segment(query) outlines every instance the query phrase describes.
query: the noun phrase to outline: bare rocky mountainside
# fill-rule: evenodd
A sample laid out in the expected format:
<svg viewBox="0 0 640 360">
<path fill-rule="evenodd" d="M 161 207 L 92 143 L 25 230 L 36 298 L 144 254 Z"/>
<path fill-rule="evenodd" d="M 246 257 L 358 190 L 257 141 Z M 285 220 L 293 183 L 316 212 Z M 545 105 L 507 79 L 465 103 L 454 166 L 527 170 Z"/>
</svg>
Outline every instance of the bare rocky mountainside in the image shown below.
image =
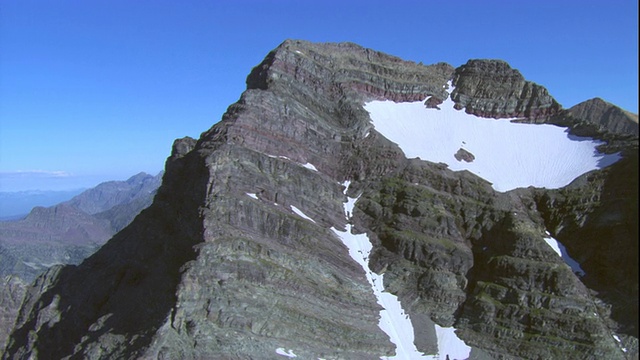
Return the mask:
<svg viewBox="0 0 640 360">
<path fill-rule="evenodd" d="M 386 293 L 395 294 L 410 322 L 416 351 L 442 359 L 450 357 L 440 333 L 451 328 L 470 350 L 464 357 L 478 359 L 633 359 L 638 353 L 638 118 L 596 98 L 565 110 L 541 86 L 528 81 L 502 60 L 472 60 L 457 69 L 445 63 L 423 66 L 349 43 L 320 44 L 286 40 L 249 73 L 246 90 L 220 121 L 197 139 L 176 139 L 154 202 L 99 250 L 79 265 L 54 266 L 29 286 L 3 359 L 280 359 L 297 356 L 302 359 L 344 359 L 415 358 L 378 324 L 383 304 L 372 287 L 378 278 Z M 489 119 L 518 118 L 517 122 L 565 126 L 573 136 L 590 136 L 606 142 L 599 149 L 619 157 L 612 165 L 583 174 L 569 184 L 558 188 L 527 187 L 497 192 L 490 182 L 469 171 L 453 171 L 445 164 L 406 156 L 402 148 L 375 128 L 365 103 L 382 100 L 402 103 L 427 100 L 424 107 L 436 112 L 453 100 L 458 111 Z M 366 235 L 372 246 L 362 269 L 348 240 L 350 233 Z M 556 238 L 581 270 L 572 269 L 545 238 Z M 472 164 L 483 159 L 477 154 L 464 157 Z"/>
</svg>

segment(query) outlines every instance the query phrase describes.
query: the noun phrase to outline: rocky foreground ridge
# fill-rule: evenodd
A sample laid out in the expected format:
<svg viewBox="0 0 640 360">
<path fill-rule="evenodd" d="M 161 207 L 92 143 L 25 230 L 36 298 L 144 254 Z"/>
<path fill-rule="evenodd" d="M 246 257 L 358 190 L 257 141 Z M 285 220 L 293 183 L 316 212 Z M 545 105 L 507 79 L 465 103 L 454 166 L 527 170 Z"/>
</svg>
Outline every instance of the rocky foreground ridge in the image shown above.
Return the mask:
<svg viewBox="0 0 640 360">
<path fill-rule="evenodd" d="M 290 349 L 301 359 L 373 359 L 394 354 L 395 347 L 378 326 L 379 307 L 363 272 L 331 229 L 345 229 L 348 222 L 371 239 L 373 247 L 369 268 L 384 275 L 385 288 L 399 297 L 414 326 L 418 350 L 436 353 L 433 323 L 457 328 L 459 337 L 472 347 L 471 358 L 518 359 L 621 359 L 637 357 L 638 319 L 638 154 L 637 119 L 610 105 L 584 103 L 565 111 L 542 87 L 527 80 L 501 60 L 472 60 L 458 69 L 446 64 L 420 65 L 352 44 L 317 44 L 286 40 L 247 76 L 247 88 L 238 102 L 230 106 L 221 121 L 197 139 L 176 139 L 161 186 L 152 205 L 92 256 L 77 266 L 53 267 L 29 288 L 3 358 L 279 359 L 276 349 Z M 429 99 L 427 106 L 436 107 L 448 96 L 446 82 L 453 81 L 456 106 L 476 115 L 495 118 L 518 117 L 520 121 L 572 124 L 609 143 L 609 150 L 621 151 L 622 159 L 604 170 L 587 173 L 565 188 L 554 190 L 528 188 L 499 193 L 488 182 L 468 172 L 452 172 L 444 165 L 405 157 L 399 147 L 376 132 L 363 105 L 365 101 L 389 99 L 397 102 Z M 587 274 L 579 278 L 542 239 L 546 230 L 562 242 Z M 350 197 L 360 196 L 349 219 L 344 214 L 345 190 Z"/>
</svg>

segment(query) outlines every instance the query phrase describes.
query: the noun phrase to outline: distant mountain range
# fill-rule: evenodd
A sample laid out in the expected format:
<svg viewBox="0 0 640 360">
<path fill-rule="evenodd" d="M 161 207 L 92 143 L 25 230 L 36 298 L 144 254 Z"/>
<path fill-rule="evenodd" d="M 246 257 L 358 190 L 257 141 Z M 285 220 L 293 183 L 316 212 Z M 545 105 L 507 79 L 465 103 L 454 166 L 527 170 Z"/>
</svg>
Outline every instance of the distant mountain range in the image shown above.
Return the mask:
<svg viewBox="0 0 640 360">
<path fill-rule="evenodd" d="M 36 190 L 12 192 L 0 192 L 0 221 L 17 220 L 26 216 L 34 207 L 39 206 L 47 207 L 55 205 L 68 200 L 86 190 L 87 189 L 73 189 L 75 190 L 55 191 L 46 191 Z"/>
<path fill-rule="evenodd" d="M 34 207 L 26 217 L 19 220 L 0 222 L 0 276 L 15 275 L 28 282 L 32 280 L 45 269 L 56 264 L 77 264 L 96 250 L 114 234 L 130 223 L 139 212 L 151 204 L 153 196 L 161 181 L 161 174 L 154 176 L 141 172 L 125 181 L 108 181 L 81 193 L 69 200 L 50 207 Z"/>
</svg>

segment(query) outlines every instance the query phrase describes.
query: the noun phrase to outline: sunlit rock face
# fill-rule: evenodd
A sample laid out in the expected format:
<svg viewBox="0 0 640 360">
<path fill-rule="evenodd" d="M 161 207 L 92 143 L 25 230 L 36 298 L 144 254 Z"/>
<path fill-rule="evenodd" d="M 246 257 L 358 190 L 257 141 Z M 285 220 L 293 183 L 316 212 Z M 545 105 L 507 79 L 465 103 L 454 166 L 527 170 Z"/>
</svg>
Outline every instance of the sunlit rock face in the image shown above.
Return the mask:
<svg viewBox="0 0 640 360">
<path fill-rule="evenodd" d="M 638 197 L 617 198 L 629 182 L 637 184 L 637 171 L 622 182 L 614 175 L 626 168 L 637 150 L 637 137 L 613 135 L 605 124 L 592 138 L 579 141 L 589 154 L 559 146 L 566 162 L 552 169 L 588 163 L 557 184 L 536 184 L 526 177 L 543 171 L 543 181 L 557 176 L 552 170 L 538 168 L 520 180 L 506 168 L 498 170 L 496 178 L 478 172 L 504 151 L 481 142 L 496 135 L 480 130 L 458 137 L 443 134 L 430 140 L 431 133 L 468 127 L 460 124 L 424 130 L 425 121 L 462 114 L 472 127 L 486 121 L 507 126 L 532 126 L 530 133 L 551 125 L 510 124 L 509 117 L 527 123 L 557 123 L 564 112 L 542 87 L 529 83 L 505 63 L 477 60 L 470 73 L 443 63 L 425 66 L 350 44 L 318 44 L 286 40 L 249 73 L 246 90 L 215 125 L 198 139 L 178 139 L 166 164 L 166 173 L 152 205 L 79 267 L 52 268 L 29 291 L 8 345 L 5 358 L 48 356 L 55 358 L 291 358 L 316 359 L 441 358 L 452 357 L 493 358 L 622 359 L 637 352 L 637 320 L 616 316 L 629 304 L 614 295 L 615 286 L 590 272 L 603 267 L 614 269 L 637 240 L 630 227 L 620 226 L 620 219 L 629 220 Z M 596 227 L 605 238 L 617 244 L 600 263 L 593 256 L 603 243 L 580 244 L 568 233 Z M 384 294 L 395 297 L 393 307 L 409 321 L 389 320 L 391 327 L 380 326 L 381 313 L 392 303 L 380 300 Z M 444 147 L 443 139 L 454 142 L 443 150 L 450 160 L 440 160 L 418 152 L 433 142 Z M 552 236 L 585 273 L 577 275 L 547 241 Z M 604 140 L 616 143 L 616 151 L 601 157 L 593 166 L 594 146 Z M 388 329 L 413 332 L 413 344 L 398 344 Z M 527 149 L 550 144 L 546 133 L 540 138 L 520 140 Z M 358 249 L 369 254 L 361 259 L 348 242 L 351 235 L 367 240 Z M 419 118 L 400 123 L 403 106 L 414 107 Z M 474 155 L 473 161 L 457 161 L 454 156 L 461 147 Z M 416 132 L 416 154 L 402 143 Z M 382 104 L 387 117 L 378 118 L 374 104 Z M 502 80 L 474 82 L 478 79 L 501 79 L 496 74 L 510 74 Z M 544 164 L 555 161 L 549 153 L 542 153 Z M 561 139 L 576 140 L 560 129 Z M 616 217 L 602 215 L 613 206 Z M 524 172 L 530 166 L 515 167 L 514 172 Z M 634 284 L 632 273 L 623 284 Z M 605 289 L 603 297 L 591 289 Z M 580 253 L 578 247 L 594 249 Z"/>
</svg>

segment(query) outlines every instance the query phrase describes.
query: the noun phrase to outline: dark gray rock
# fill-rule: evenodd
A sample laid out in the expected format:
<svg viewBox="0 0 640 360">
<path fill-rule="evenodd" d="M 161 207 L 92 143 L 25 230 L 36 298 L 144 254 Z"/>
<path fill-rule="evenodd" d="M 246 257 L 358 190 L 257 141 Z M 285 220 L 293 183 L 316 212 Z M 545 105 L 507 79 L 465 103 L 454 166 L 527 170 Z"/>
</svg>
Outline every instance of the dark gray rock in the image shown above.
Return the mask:
<svg viewBox="0 0 640 360">
<path fill-rule="evenodd" d="M 589 124 L 596 131 L 600 133 L 609 133 L 617 135 L 638 137 L 638 116 L 622 109 L 599 98 L 595 98 L 576 105 L 567 110 L 572 119 L 572 123 L 574 127 L 578 125 L 588 126 Z"/>
<path fill-rule="evenodd" d="M 19 310 L 25 295 L 28 284 L 18 277 L 12 276 L 6 276 L 0 280 L 0 349 L 4 349 L 6 345 L 6 341 L 12 329 L 18 315 Z"/>
<path fill-rule="evenodd" d="M 475 156 L 473 154 L 466 150 L 462 148 L 461 148 L 454 154 L 454 158 L 459 161 L 472 162 L 475 160 Z"/>
<path fill-rule="evenodd" d="M 485 117 L 500 118 L 522 117 L 531 121 L 542 118 L 546 118 L 560 111 L 561 107 L 548 93 L 544 87 L 524 79 L 517 69 L 512 69 L 506 62 L 500 60 L 469 60 L 466 64 L 456 69 L 453 84 L 455 88 L 452 97 L 458 109 L 464 108 L 467 113 Z"/>
</svg>

